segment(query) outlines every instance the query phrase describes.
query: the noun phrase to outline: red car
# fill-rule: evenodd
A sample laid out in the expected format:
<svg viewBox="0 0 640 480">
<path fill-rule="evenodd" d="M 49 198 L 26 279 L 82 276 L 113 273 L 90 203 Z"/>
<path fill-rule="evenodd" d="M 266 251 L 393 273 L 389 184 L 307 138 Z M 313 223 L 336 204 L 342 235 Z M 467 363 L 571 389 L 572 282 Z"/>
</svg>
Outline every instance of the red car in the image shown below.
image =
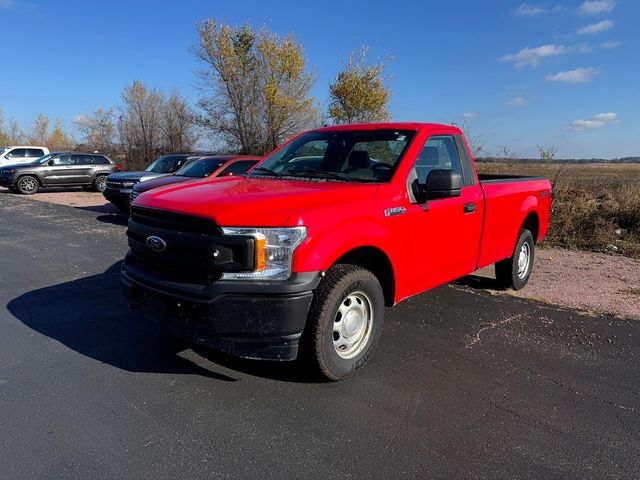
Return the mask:
<svg viewBox="0 0 640 480">
<path fill-rule="evenodd" d="M 217 155 L 215 156 L 207 156 L 188 164 L 173 174 L 137 183 L 133 188 L 131 196 L 132 201 L 142 193 L 161 186 L 172 185 L 196 179 L 238 175 L 244 174 L 258 163 L 262 157 L 243 155 Z"/>
<path fill-rule="evenodd" d="M 531 274 L 536 243 L 545 237 L 549 226 L 551 187 L 548 179 L 477 174 L 471 154 L 460 130 L 452 126 L 418 123 L 387 123 L 325 127 L 298 135 L 267 156 L 247 175 L 159 188 L 134 201 L 127 233 L 130 247 L 121 272 L 125 295 L 147 315 L 162 320 L 175 332 L 194 342 L 248 358 L 287 360 L 299 359 L 327 379 L 340 380 L 368 362 L 381 333 L 386 307 L 494 263 L 497 279 L 504 287 L 523 288 Z"/>
</svg>

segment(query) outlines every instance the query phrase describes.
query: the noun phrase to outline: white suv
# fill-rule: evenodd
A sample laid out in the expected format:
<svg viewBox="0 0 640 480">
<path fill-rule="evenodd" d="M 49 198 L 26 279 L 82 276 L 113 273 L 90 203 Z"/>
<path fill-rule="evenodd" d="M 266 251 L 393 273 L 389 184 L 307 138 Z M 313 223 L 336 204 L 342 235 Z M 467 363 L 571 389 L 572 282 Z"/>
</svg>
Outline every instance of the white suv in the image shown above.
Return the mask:
<svg viewBox="0 0 640 480">
<path fill-rule="evenodd" d="M 6 147 L 0 147 L 0 166 L 14 164 L 29 163 L 45 155 L 49 154 L 49 150 L 45 147 L 35 146 L 10 146 Z"/>
</svg>

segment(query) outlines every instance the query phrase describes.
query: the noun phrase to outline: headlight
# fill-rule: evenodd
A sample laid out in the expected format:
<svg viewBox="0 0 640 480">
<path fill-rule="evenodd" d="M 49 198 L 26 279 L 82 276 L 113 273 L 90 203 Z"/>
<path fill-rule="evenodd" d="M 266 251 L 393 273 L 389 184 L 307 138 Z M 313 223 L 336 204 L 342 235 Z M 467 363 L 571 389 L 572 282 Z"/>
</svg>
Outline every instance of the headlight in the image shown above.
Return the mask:
<svg viewBox="0 0 640 480">
<path fill-rule="evenodd" d="M 230 235 L 245 235 L 254 237 L 256 241 L 256 269 L 251 272 L 229 272 L 222 275 L 222 280 L 258 280 L 262 281 L 279 280 L 285 280 L 290 278 L 294 251 L 300 245 L 307 235 L 306 227 L 280 228 L 265 228 L 232 227 L 223 229 L 223 233 Z"/>
<path fill-rule="evenodd" d="M 122 185 L 125 188 L 129 188 L 134 186 L 135 184 L 135 182 L 123 182 Z"/>
<path fill-rule="evenodd" d="M 15 169 L 5 169 L 0 172 L 3 174 L 12 174 L 16 173 L 17 170 Z"/>
</svg>

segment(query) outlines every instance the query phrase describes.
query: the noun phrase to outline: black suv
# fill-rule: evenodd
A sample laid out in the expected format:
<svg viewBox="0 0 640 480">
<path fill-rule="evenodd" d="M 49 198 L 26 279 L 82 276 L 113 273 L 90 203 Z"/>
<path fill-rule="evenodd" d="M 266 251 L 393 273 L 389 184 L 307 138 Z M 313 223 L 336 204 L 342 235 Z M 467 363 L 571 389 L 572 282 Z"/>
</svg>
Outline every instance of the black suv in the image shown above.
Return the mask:
<svg viewBox="0 0 640 480">
<path fill-rule="evenodd" d="M 121 167 L 107 156 L 103 154 L 76 152 L 52 152 L 30 163 L 10 165 L 0 167 L 0 185 L 8 188 L 12 191 L 28 195 L 34 194 L 42 187 L 60 187 L 81 186 L 101 192 L 105 189 L 107 175 L 119 171 Z"/>
<path fill-rule="evenodd" d="M 133 186 L 139 182 L 172 174 L 188 164 L 203 157 L 212 155 L 211 153 L 193 152 L 189 153 L 175 153 L 166 155 L 159 158 L 152 163 L 143 171 L 124 172 L 111 175 L 107 178 L 106 187 L 103 194 L 108 201 L 112 203 L 119 209 L 128 213 Z"/>
</svg>

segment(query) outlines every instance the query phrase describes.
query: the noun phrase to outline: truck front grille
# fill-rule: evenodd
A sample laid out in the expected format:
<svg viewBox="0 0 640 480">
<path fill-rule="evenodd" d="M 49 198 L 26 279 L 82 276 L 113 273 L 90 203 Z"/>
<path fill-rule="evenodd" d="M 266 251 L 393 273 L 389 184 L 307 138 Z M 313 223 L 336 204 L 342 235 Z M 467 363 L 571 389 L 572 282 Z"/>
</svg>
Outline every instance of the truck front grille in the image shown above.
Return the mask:
<svg viewBox="0 0 640 480">
<path fill-rule="evenodd" d="M 255 266 L 255 240 L 251 237 L 239 235 L 225 235 L 213 220 L 205 218 L 134 206 L 131 210 L 127 233 L 132 260 L 141 268 L 179 282 L 208 284 L 220 278 L 222 272 L 251 271 Z M 152 250 L 149 237 L 159 237 L 166 247 L 161 251 Z"/>
</svg>

